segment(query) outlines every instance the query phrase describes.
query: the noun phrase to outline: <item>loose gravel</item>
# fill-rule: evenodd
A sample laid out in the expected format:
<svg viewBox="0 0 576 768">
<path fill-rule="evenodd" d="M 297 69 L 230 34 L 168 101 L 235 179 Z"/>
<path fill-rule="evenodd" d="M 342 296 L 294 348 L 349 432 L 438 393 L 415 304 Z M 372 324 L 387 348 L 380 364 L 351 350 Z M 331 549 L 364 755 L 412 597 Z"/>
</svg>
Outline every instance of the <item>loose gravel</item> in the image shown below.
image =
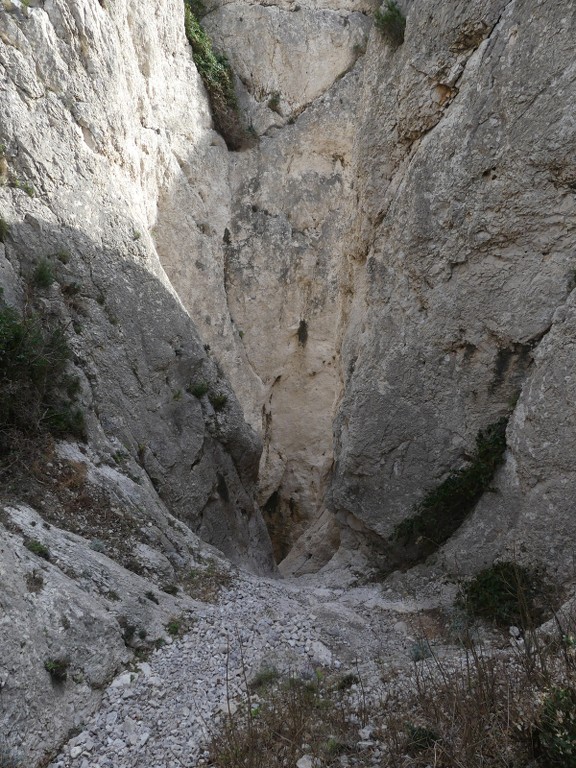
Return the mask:
<svg viewBox="0 0 576 768">
<path fill-rule="evenodd" d="M 407 649 L 411 640 L 395 609 L 405 611 L 405 607 L 384 601 L 377 586 L 350 591 L 298 586 L 292 583 L 258 578 L 241 574 L 232 587 L 222 590 L 218 604 L 203 604 L 194 618 L 193 626 L 186 635 L 153 652 L 148 660 L 119 675 L 106 690 L 100 708 L 80 733 L 69 741 L 48 768 L 195 768 L 205 763 L 208 755 L 207 745 L 223 714 L 234 710 L 245 693 L 247 684 L 261 669 L 273 667 L 279 671 L 305 675 L 322 666 L 345 673 L 361 669 L 364 682 L 369 691 L 385 658 L 404 658 L 409 665 Z"/>
</svg>

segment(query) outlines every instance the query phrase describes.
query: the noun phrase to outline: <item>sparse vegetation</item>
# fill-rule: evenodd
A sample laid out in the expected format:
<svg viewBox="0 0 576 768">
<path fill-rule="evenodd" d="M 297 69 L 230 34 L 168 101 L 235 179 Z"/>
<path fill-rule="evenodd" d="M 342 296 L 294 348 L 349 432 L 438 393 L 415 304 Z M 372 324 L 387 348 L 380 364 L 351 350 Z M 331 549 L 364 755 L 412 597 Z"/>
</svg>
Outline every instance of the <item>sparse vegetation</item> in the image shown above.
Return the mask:
<svg viewBox="0 0 576 768">
<path fill-rule="evenodd" d="M 34 569 L 34 570 L 26 574 L 26 584 L 28 592 L 33 593 L 37 593 L 41 591 L 44 585 L 44 580 L 42 574 L 38 570 Z"/>
<path fill-rule="evenodd" d="M 206 382 L 202 381 L 188 385 L 187 391 L 195 397 L 199 399 L 206 395 L 209 390 L 209 386 Z"/>
<path fill-rule="evenodd" d="M 215 561 L 211 560 L 205 568 L 193 568 L 187 574 L 182 577 L 183 588 L 186 593 L 195 599 L 207 602 L 216 602 L 218 598 L 220 591 L 228 587 L 232 584 L 232 577 L 230 573 L 217 565 Z"/>
<path fill-rule="evenodd" d="M 208 397 L 210 402 L 213 406 L 214 410 L 218 412 L 223 410 L 228 402 L 228 398 L 225 394 L 215 393 L 210 393 Z"/>
<path fill-rule="evenodd" d="M 145 592 L 145 597 L 149 600 L 153 602 L 158 605 L 159 604 L 159 600 L 158 598 L 152 590 L 149 590 Z"/>
<path fill-rule="evenodd" d="M 0 454 L 10 449 L 13 442 L 14 432 L 29 434 L 48 432 L 56 436 L 70 435 L 82 439 L 84 435 L 84 421 L 82 413 L 73 406 L 73 399 L 70 395 L 72 378 L 66 372 L 71 355 L 62 327 L 31 312 L 22 318 L 13 308 L 0 308 Z"/>
<path fill-rule="evenodd" d="M 576 690 L 572 687 L 554 687 L 547 695 L 544 700 L 538 731 L 539 745 L 547 766 L 561 768 L 576 768 Z"/>
<path fill-rule="evenodd" d="M 552 589 L 541 571 L 531 570 L 513 562 L 504 561 L 496 563 L 478 573 L 474 578 L 463 586 L 459 602 L 462 608 L 472 616 L 505 627 L 515 625 L 524 629 L 533 628 L 551 615 Z"/>
<path fill-rule="evenodd" d="M 192 49 L 193 59 L 209 96 L 215 127 L 222 136 L 230 150 L 237 150 L 249 145 L 249 136 L 242 124 L 237 102 L 232 71 L 226 57 L 214 51 L 210 40 L 198 21 L 198 13 L 202 13 L 203 5 L 196 0 L 185 0 L 185 32 Z"/>
<path fill-rule="evenodd" d="M 182 624 L 180 620 L 176 618 L 172 618 L 166 626 L 166 632 L 173 637 L 177 637 L 180 633 L 182 626 Z"/>
<path fill-rule="evenodd" d="M 277 90 L 270 95 L 267 104 L 269 109 L 279 114 L 280 114 L 280 94 Z"/>
<path fill-rule="evenodd" d="M 10 226 L 4 217 L 0 216 L 0 242 L 5 243 L 10 230 Z"/>
<path fill-rule="evenodd" d="M 34 286 L 40 289 L 47 289 L 54 283 L 55 278 L 53 269 L 51 265 L 46 259 L 41 259 L 37 265 L 33 273 L 32 280 Z"/>
<path fill-rule="evenodd" d="M 384 38 L 391 46 L 396 47 L 400 46 L 404 41 L 406 20 L 402 12 L 394 0 L 386 0 L 386 7 L 384 11 L 377 10 L 374 15 L 375 25 Z"/>
<path fill-rule="evenodd" d="M 409 656 L 413 662 L 417 662 L 422 661 L 432 656 L 432 651 L 429 643 L 426 638 L 418 638 L 411 644 L 409 651 Z"/>
<path fill-rule="evenodd" d="M 506 444 L 507 418 L 502 418 L 477 434 L 475 452 L 466 466 L 450 474 L 448 478 L 435 488 L 428 492 L 417 508 L 416 514 L 400 523 L 394 531 L 391 543 L 393 552 L 397 561 L 405 565 L 422 561 L 431 554 L 453 534 L 472 510 L 483 494 L 490 488 L 494 474 L 503 461 Z"/>
<path fill-rule="evenodd" d="M 62 683 L 66 681 L 69 667 L 69 660 L 62 658 L 56 658 L 54 659 L 49 659 L 45 661 L 44 666 L 47 671 L 55 682 Z"/>
<path fill-rule="evenodd" d="M 293 676 L 278 679 L 258 688 L 258 699 L 247 691 L 245 703 L 232 715 L 228 715 L 211 745 L 210 756 L 212 764 L 229 768 L 282 768 L 295 765 L 302 756 L 304 743 L 306 752 L 313 758 L 312 765 L 341 765 L 337 756 L 354 753 L 357 740 L 357 726 L 346 715 L 345 694 L 338 690 L 329 677 L 319 674 L 308 680 Z"/>
<path fill-rule="evenodd" d="M 273 667 L 263 667 L 253 678 L 250 682 L 250 687 L 252 690 L 256 690 L 267 687 L 272 683 L 278 680 L 280 675 L 277 669 Z"/>
<path fill-rule="evenodd" d="M 27 539 L 24 545 L 29 551 L 46 560 L 50 560 L 50 553 L 48 547 L 36 539 Z"/>
</svg>

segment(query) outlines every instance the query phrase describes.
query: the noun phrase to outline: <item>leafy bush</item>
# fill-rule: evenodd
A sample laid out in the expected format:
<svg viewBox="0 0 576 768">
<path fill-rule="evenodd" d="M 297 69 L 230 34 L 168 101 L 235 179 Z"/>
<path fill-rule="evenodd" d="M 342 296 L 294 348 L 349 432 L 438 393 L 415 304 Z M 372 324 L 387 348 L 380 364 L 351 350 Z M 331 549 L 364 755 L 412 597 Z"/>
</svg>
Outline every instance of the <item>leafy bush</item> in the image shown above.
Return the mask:
<svg viewBox="0 0 576 768">
<path fill-rule="evenodd" d="M 459 603 L 470 615 L 493 622 L 502 627 L 513 625 L 525 628 L 532 627 L 544 620 L 543 607 L 540 603 L 550 603 L 551 591 L 542 574 L 534 570 L 529 570 L 516 563 L 504 561 L 494 564 L 478 573 L 472 580 L 463 586 Z"/>
<path fill-rule="evenodd" d="M 427 493 L 418 506 L 414 516 L 403 521 L 395 528 L 392 538 L 393 544 L 402 551 L 403 563 L 420 562 L 432 553 L 454 533 L 472 510 L 485 491 L 489 489 L 496 470 L 502 464 L 506 447 L 506 436 L 507 418 L 502 418 L 477 435 L 475 452 L 467 466 L 454 472 L 438 486 Z"/>
<path fill-rule="evenodd" d="M 42 259 L 37 265 L 34 271 L 32 278 L 33 284 L 37 287 L 43 289 L 49 288 L 55 280 L 54 272 L 50 264 L 46 259 Z"/>
<path fill-rule="evenodd" d="M 576 768 L 576 692 L 573 688 L 557 687 L 552 690 L 544 700 L 538 732 L 540 749 L 546 761 L 546 766 L 562 768 Z"/>
<path fill-rule="evenodd" d="M 76 380 L 66 374 L 66 370 L 71 356 L 62 327 L 55 323 L 43 322 L 39 316 L 31 313 L 22 318 L 13 308 L 0 308 L 0 433 L 16 430 L 29 434 L 45 431 L 57 436 L 71 435 L 84 438 L 84 420 L 81 412 L 73 407 L 70 393 L 74 392 Z"/>
<path fill-rule="evenodd" d="M 402 12 L 394 0 L 387 0 L 385 11 L 376 10 L 374 17 L 376 27 L 387 41 L 394 47 L 400 46 L 404 41 L 406 20 Z"/>
<path fill-rule="evenodd" d="M 249 137 L 241 122 L 234 86 L 233 74 L 226 57 L 214 51 L 210 40 L 200 25 L 196 14 L 202 11 L 198 0 L 185 0 L 185 32 L 192 49 L 193 59 L 207 91 L 211 106 L 216 130 L 222 135 L 229 149 L 237 150 L 247 146 Z"/>
</svg>

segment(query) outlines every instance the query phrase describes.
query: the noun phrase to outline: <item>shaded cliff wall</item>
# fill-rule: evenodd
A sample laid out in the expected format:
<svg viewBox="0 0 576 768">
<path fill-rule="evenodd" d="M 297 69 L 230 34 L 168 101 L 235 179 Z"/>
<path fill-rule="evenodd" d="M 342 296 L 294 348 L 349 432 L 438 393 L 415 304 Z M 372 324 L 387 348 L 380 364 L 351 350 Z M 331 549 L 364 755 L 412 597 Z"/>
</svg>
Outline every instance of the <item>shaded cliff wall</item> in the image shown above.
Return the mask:
<svg viewBox="0 0 576 768">
<path fill-rule="evenodd" d="M 572 565 L 568 542 L 573 536 L 574 465 L 568 457 L 574 410 L 568 403 L 574 388 L 574 368 L 570 362 L 575 240 L 574 152 L 576 140 L 571 112 L 576 86 L 576 73 L 569 49 L 576 22 L 574 5 L 516 1 L 484 3 L 409 3 L 405 43 L 394 51 L 373 33 L 365 61 L 360 124 L 355 139 L 354 160 L 359 201 L 348 254 L 356 260 L 353 301 L 341 351 L 346 385 L 336 424 L 336 461 L 328 502 L 343 524 L 377 533 L 382 544 L 431 489 L 470 459 L 478 431 L 510 413 L 507 460 L 495 483 L 497 493 L 486 493 L 475 513 L 447 549 L 452 567 L 469 571 L 503 553 L 542 560 L 566 574 Z"/>
</svg>

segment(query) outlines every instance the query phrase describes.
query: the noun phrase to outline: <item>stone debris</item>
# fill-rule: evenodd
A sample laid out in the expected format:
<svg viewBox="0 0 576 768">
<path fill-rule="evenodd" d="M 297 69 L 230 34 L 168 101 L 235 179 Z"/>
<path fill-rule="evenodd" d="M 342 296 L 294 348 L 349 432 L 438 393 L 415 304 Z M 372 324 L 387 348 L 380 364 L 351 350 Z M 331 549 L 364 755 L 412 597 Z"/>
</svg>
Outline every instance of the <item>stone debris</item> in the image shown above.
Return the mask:
<svg viewBox="0 0 576 768">
<path fill-rule="evenodd" d="M 243 574 L 233 586 L 223 592 L 219 604 L 204 606 L 187 635 L 153 652 L 148 660 L 117 676 L 106 690 L 101 706 L 79 735 L 69 741 L 48 768 L 82 768 L 87 759 L 90 768 L 161 768 L 174 765 L 192 768 L 204 764 L 208 756 L 207 745 L 223 716 L 234 714 L 244 697 L 247 680 L 253 680 L 260 670 L 270 670 L 312 678 L 319 668 L 354 672 L 359 669 L 366 682 L 377 679 L 374 665 L 381 652 L 383 636 L 397 657 L 407 656 L 394 630 L 394 617 L 387 611 L 364 611 L 362 601 L 358 602 L 353 622 L 337 611 L 337 604 L 327 611 L 324 605 L 327 590 L 319 590 L 319 596 L 309 585 L 297 592 L 290 583 L 259 578 Z M 372 747 L 370 726 L 359 730 L 359 740 Z M 296 764 L 301 768 L 313 765 L 310 756 L 304 753 Z M 331 592 L 333 602 L 339 596 Z M 376 595 L 379 586 L 371 587 Z"/>
</svg>

